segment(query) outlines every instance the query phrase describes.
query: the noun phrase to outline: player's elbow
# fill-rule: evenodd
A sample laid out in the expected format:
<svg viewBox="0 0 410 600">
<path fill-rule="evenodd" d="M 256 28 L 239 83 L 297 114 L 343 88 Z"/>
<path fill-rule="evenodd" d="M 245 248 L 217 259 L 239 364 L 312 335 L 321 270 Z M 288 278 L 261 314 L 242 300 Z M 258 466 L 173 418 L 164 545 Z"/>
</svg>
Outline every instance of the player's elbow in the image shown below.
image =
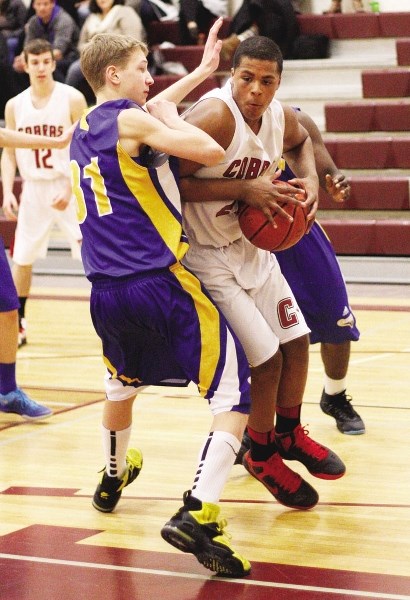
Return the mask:
<svg viewBox="0 0 410 600">
<path fill-rule="evenodd" d="M 225 155 L 225 151 L 219 144 L 213 143 L 207 148 L 206 149 L 203 156 L 202 163 L 206 166 L 213 166 L 218 164 L 224 160 Z"/>
</svg>

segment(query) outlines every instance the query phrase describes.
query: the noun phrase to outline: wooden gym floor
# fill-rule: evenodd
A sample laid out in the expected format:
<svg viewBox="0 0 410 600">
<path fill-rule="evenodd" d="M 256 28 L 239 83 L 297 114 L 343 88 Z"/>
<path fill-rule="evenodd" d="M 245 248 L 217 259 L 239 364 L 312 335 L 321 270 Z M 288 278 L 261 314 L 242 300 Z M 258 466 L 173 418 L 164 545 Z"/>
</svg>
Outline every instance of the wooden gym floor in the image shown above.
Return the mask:
<svg viewBox="0 0 410 600">
<path fill-rule="evenodd" d="M 336 600 L 377 599 L 410 600 L 410 477 L 409 454 L 410 412 L 410 299 L 409 286 L 349 285 L 349 294 L 361 331 L 361 340 L 353 345 L 348 390 L 368 429 L 364 436 L 344 436 L 337 431 L 333 420 L 320 412 L 319 401 L 322 385 L 322 370 L 318 346 L 311 347 L 310 374 L 301 418 L 315 439 L 335 450 L 347 464 L 347 475 L 338 481 L 315 480 L 300 464 L 292 464 L 320 493 L 320 503 L 310 512 L 288 510 L 277 503 L 262 485 L 250 477 L 241 466 L 234 466 L 222 500 L 223 515 L 228 519 L 234 546 L 252 562 L 252 574 L 244 580 L 223 580 L 211 576 L 191 555 L 181 553 L 164 542 L 159 534 L 162 526 L 181 504 L 181 494 L 189 488 L 195 471 L 197 453 L 211 420 L 206 403 L 197 396 L 195 388 L 152 388 L 141 394 L 134 407 L 133 445 L 142 448 L 145 465 L 137 481 L 127 488 L 114 514 L 101 514 L 92 508 L 91 499 L 103 464 L 100 442 L 100 416 L 103 399 L 103 368 L 98 344 L 88 314 L 88 285 L 80 278 L 55 280 L 37 277 L 27 307 L 29 344 L 18 352 L 18 383 L 35 399 L 53 408 L 54 416 L 42 423 L 28 423 L 13 415 L 0 414 L 0 600 L 95 600 L 221 600 Z"/>
</svg>

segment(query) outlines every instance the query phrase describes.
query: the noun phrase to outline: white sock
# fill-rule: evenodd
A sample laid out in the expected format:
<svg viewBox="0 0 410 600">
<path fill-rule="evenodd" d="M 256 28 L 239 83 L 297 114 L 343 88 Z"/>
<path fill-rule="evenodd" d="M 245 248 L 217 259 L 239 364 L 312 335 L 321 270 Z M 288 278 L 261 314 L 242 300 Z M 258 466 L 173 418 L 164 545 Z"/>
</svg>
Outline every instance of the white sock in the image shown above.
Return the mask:
<svg viewBox="0 0 410 600">
<path fill-rule="evenodd" d="M 324 385 L 325 393 L 330 395 L 334 395 L 342 392 L 346 390 L 346 378 L 338 380 L 332 379 L 325 375 L 325 380 Z"/>
<path fill-rule="evenodd" d="M 108 476 L 120 478 L 126 469 L 126 454 L 130 438 L 132 426 L 130 426 L 124 430 L 116 431 L 109 430 L 102 426 L 102 434 L 104 455 L 106 460 L 106 472 Z"/>
<path fill-rule="evenodd" d="M 212 503 L 218 503 L 221 493 L 231 471 L 236 455 L 240 448 L 241 442 L 233 435 L 224 431 L 215 431 L 210 433 L 199 455 L 199 463 L 198 468 L 192 488 L 192 495 L 202 501 Z"/>
</svg>

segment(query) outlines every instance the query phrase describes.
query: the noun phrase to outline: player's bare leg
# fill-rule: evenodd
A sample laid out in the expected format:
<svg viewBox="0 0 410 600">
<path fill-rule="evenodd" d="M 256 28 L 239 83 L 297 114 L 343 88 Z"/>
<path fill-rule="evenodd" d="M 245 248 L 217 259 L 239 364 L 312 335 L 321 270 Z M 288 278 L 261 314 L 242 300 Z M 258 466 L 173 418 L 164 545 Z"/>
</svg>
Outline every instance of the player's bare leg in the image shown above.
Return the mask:
<svg viewBox="0 0 410 600">
<path fill-rule="evenodd" d="M 350 339 L 339 344 L 321 343 L 321 356 L 325 371 L 325 383 L 320 403 L 322 411 L 331 416 L 336 420 L 337 427 L 341 433 L 352 435 L 356 435 L 365 433 L 365 425 L 359 414 L 355 411 L 351 403 L 352 397 L 346 394 L 347 385 L 346 380 L 349 365 L 351 344 Z"/>
<path fill-rule="evenodd" d="M 27 343 L 27 327 L 25 315 L 25 304 L 30 292 L 32 280 L 32 265 L 21 265 L 14 263 L 12 270 L 13 279 L 20 302 L 20 307 L 18 311 L 19 318 L 18 348 Z"/>
</svg>

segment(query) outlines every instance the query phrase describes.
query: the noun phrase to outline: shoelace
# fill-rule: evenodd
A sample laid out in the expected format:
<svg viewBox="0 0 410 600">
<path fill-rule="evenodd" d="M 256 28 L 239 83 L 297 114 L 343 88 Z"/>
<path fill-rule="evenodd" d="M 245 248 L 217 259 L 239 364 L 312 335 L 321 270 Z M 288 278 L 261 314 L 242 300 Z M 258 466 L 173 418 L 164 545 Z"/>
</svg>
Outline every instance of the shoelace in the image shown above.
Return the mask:
<svg viewBox="0 0 410 600">
<path fill-rule="evenodd" d="M 218 533 L 218 535 L 224 538 L 229 542 L 232 538 L 231 534 L 225 529 L 227 526 L 227 519 L 223 518 L 216 522 L 215 521 L 216 528 L 215 528 Z"/>
<path fill-rule="evenodd" d="M 306 426 L 300 426 L 298 429 L 298 435 L 295 436 L 295 444 L 304 451 L 303 452 L 319 460 L 323 460 L 327 457 L 328 451 L 319 444 L 313 440 L 309 436 L 309 431 Z M 302 439 L 300 444 L 298 444 L 298 440 L 297 438 L 302 436 L 303 434 L 304 438 Z"/>
<path fill-rule="evenodd" d="M 275 479 L 280 486 L 285 490 L 293 493 L 299 488 L 301 481 L 301 477 L 297 473 L 292 470 L 281 460 L 278 463 L 276 473 L 281 478 L 275 477 Z"/>
<path fill-rule="evenodd" d="M 352 400 L 352 396 L 346 395 L 342 398 L 338 399 L 334 402 L 334 411 L 338 417 L 346 417 L 351 418 L 355 417 L 357 413 L 356 413 L 351 404 Z"/>
<path fill-rule="evenodd" d="M 25 408 L 29 409 L 38 404 L 35 401 L 30 399 L 24 394 L 20 391 L 16 391 L 16 399 L 14 400 L 18 401 L 23 409 Z"/>
</svg>

